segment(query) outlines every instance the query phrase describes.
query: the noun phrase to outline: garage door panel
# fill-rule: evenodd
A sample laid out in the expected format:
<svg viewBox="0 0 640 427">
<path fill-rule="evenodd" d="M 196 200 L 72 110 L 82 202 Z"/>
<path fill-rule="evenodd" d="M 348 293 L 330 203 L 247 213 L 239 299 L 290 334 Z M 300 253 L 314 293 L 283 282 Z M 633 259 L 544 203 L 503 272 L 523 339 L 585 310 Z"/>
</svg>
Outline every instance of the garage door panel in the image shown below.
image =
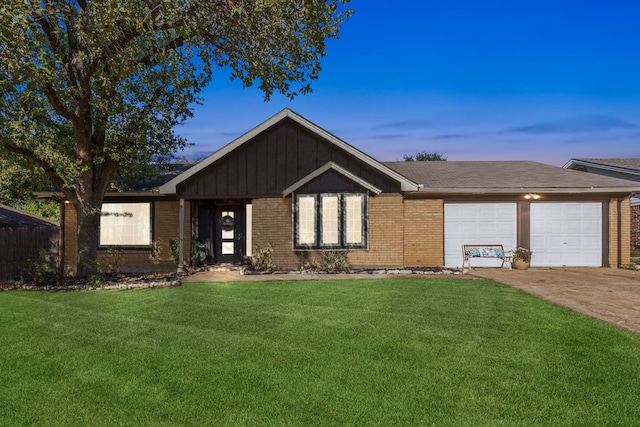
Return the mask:
<svg viewBox="0 0 640 427">
<path fill-rule="evenodd" d="M 530 227 L 531 249 L 534 253 L 532 260 L 532 266 L 556 267 L 561 266 L 591 266 L 596 267 L 602 265 L 602 207 L 600 203 L 531 203 L 531 220 Z"/>
<path fill-rule="evenodd" d="M 463 244 L 503 244 L 505 251 L 516 247 L 516 203 L 475 203 L 473 204 L 445 204 L 445 265 L 449 267 L 461 268 L 463 259 L 462 248 Z M 490 259 L 476 259 L 472 259 L 472 266 L 496 267 L 502 264 L 502 260 Z"/>
</svg>

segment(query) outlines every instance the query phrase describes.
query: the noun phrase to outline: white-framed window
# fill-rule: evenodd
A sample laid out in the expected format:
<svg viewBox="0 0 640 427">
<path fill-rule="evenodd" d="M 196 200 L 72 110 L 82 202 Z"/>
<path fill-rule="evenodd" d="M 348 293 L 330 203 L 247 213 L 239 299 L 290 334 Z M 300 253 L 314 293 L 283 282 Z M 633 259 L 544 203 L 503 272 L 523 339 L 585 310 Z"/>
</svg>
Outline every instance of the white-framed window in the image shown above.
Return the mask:
<svg viewBox="0 0 640 427">
<path fill-rule="evenodd" d="M 307 249 L 366 248 L 367 242 L 366 238 L 368 221 L 367 200 L 366 194 L 343 193 L 322 193 L 320 194 L 296 194 L 293 199 L 293 233 L 294 249 Z"/>
<path fill-rule="evenodd" d="M 151 217 L 151 203 L 103 203 L 101 212 L 99 244 L 101 247 L 108 246 L 150 246 L 152 242 Z"/>
</svg>

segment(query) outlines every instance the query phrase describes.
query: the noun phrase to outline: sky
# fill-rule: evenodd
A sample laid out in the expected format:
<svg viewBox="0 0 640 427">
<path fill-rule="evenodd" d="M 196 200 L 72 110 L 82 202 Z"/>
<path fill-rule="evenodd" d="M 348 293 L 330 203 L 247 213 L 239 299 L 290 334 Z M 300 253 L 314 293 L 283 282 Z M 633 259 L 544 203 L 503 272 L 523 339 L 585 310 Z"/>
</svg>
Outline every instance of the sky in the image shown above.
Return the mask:
<svg viewBox="0 0 640 427">
<path fill-rule="evenodd" d="M 240 81 L 231 81 L 227 71 L 218 72 L 202 94 L 204 105 L 194 107 L 194 116 L 175 130 L 193 145 L 181 154 L 190 159 L 202 159 L 287 107 L 343 140 L 380 161 L 402 160 L 404 155 L 425 152 L 441 154 L 450 161 L 483 160 L 530 160 L 561 166 L 573 158 L 605 158 L 640 157 L 640 2 L 636 0 L 412 0 L 397 2 L 378 0 L 351 0 L 354 15 L 342 27 L 339 39 L 328 41 L 319 79 L 313 83 L 313 93 L 290 100 L 278 95 L 265 102 L 263 94 L 256 88 L 243 89 Z"/>
</svg>

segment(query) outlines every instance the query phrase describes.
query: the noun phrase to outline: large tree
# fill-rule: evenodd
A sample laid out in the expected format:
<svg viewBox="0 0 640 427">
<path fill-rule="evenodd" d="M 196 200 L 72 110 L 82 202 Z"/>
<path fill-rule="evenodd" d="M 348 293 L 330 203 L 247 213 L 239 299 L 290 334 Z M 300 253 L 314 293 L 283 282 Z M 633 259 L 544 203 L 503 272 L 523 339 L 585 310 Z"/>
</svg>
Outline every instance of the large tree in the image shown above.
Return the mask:
<svg viewBox="0 0 640 427">
<path fill-rule="evenodd" d="M 337 38 L 340 26 L 352 11 L 345 8 L 348 0 L 12 0 L 5 0 L 0 8 L 0 150 L 44 171 L 76 209 L 78 217 L 78 275 L 93 274 L 97 251 L 100 210 L 108 184 L 118 171 L 134 169 L 154 159 L 165 157 L 184 147 L 187 142 L 174 133 L 174 126 L 192 116 L 191 107 L 201 101 L 197 94 L 210 80 L 215 69 L 225 68 L 246 87 L 256 83 L 268 99 L 275 91 L 290 97 L 309 92 L 311 82 L 318 77 L 327 38 Z"/>
</svg>

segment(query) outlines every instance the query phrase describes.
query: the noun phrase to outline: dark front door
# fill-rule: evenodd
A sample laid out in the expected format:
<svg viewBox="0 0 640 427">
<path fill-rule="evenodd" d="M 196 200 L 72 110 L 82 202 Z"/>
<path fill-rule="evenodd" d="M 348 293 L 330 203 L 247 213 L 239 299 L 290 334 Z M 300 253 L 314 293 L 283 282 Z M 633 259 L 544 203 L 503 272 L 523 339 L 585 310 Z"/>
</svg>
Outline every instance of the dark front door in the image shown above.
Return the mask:
<svg viewBox="0 0 640 427">
<path fill-rule="evenodd" d="M 238 264 L 242 262 L 245 252 L 245 209 L 243 205 L 227 205 L 225 206 L 215 206 L 213 221 L 213 228 L 214 234 L 213 238 L 214 250 L 214 259 L 216 263 L 227 263 Z"/>
</svg>

